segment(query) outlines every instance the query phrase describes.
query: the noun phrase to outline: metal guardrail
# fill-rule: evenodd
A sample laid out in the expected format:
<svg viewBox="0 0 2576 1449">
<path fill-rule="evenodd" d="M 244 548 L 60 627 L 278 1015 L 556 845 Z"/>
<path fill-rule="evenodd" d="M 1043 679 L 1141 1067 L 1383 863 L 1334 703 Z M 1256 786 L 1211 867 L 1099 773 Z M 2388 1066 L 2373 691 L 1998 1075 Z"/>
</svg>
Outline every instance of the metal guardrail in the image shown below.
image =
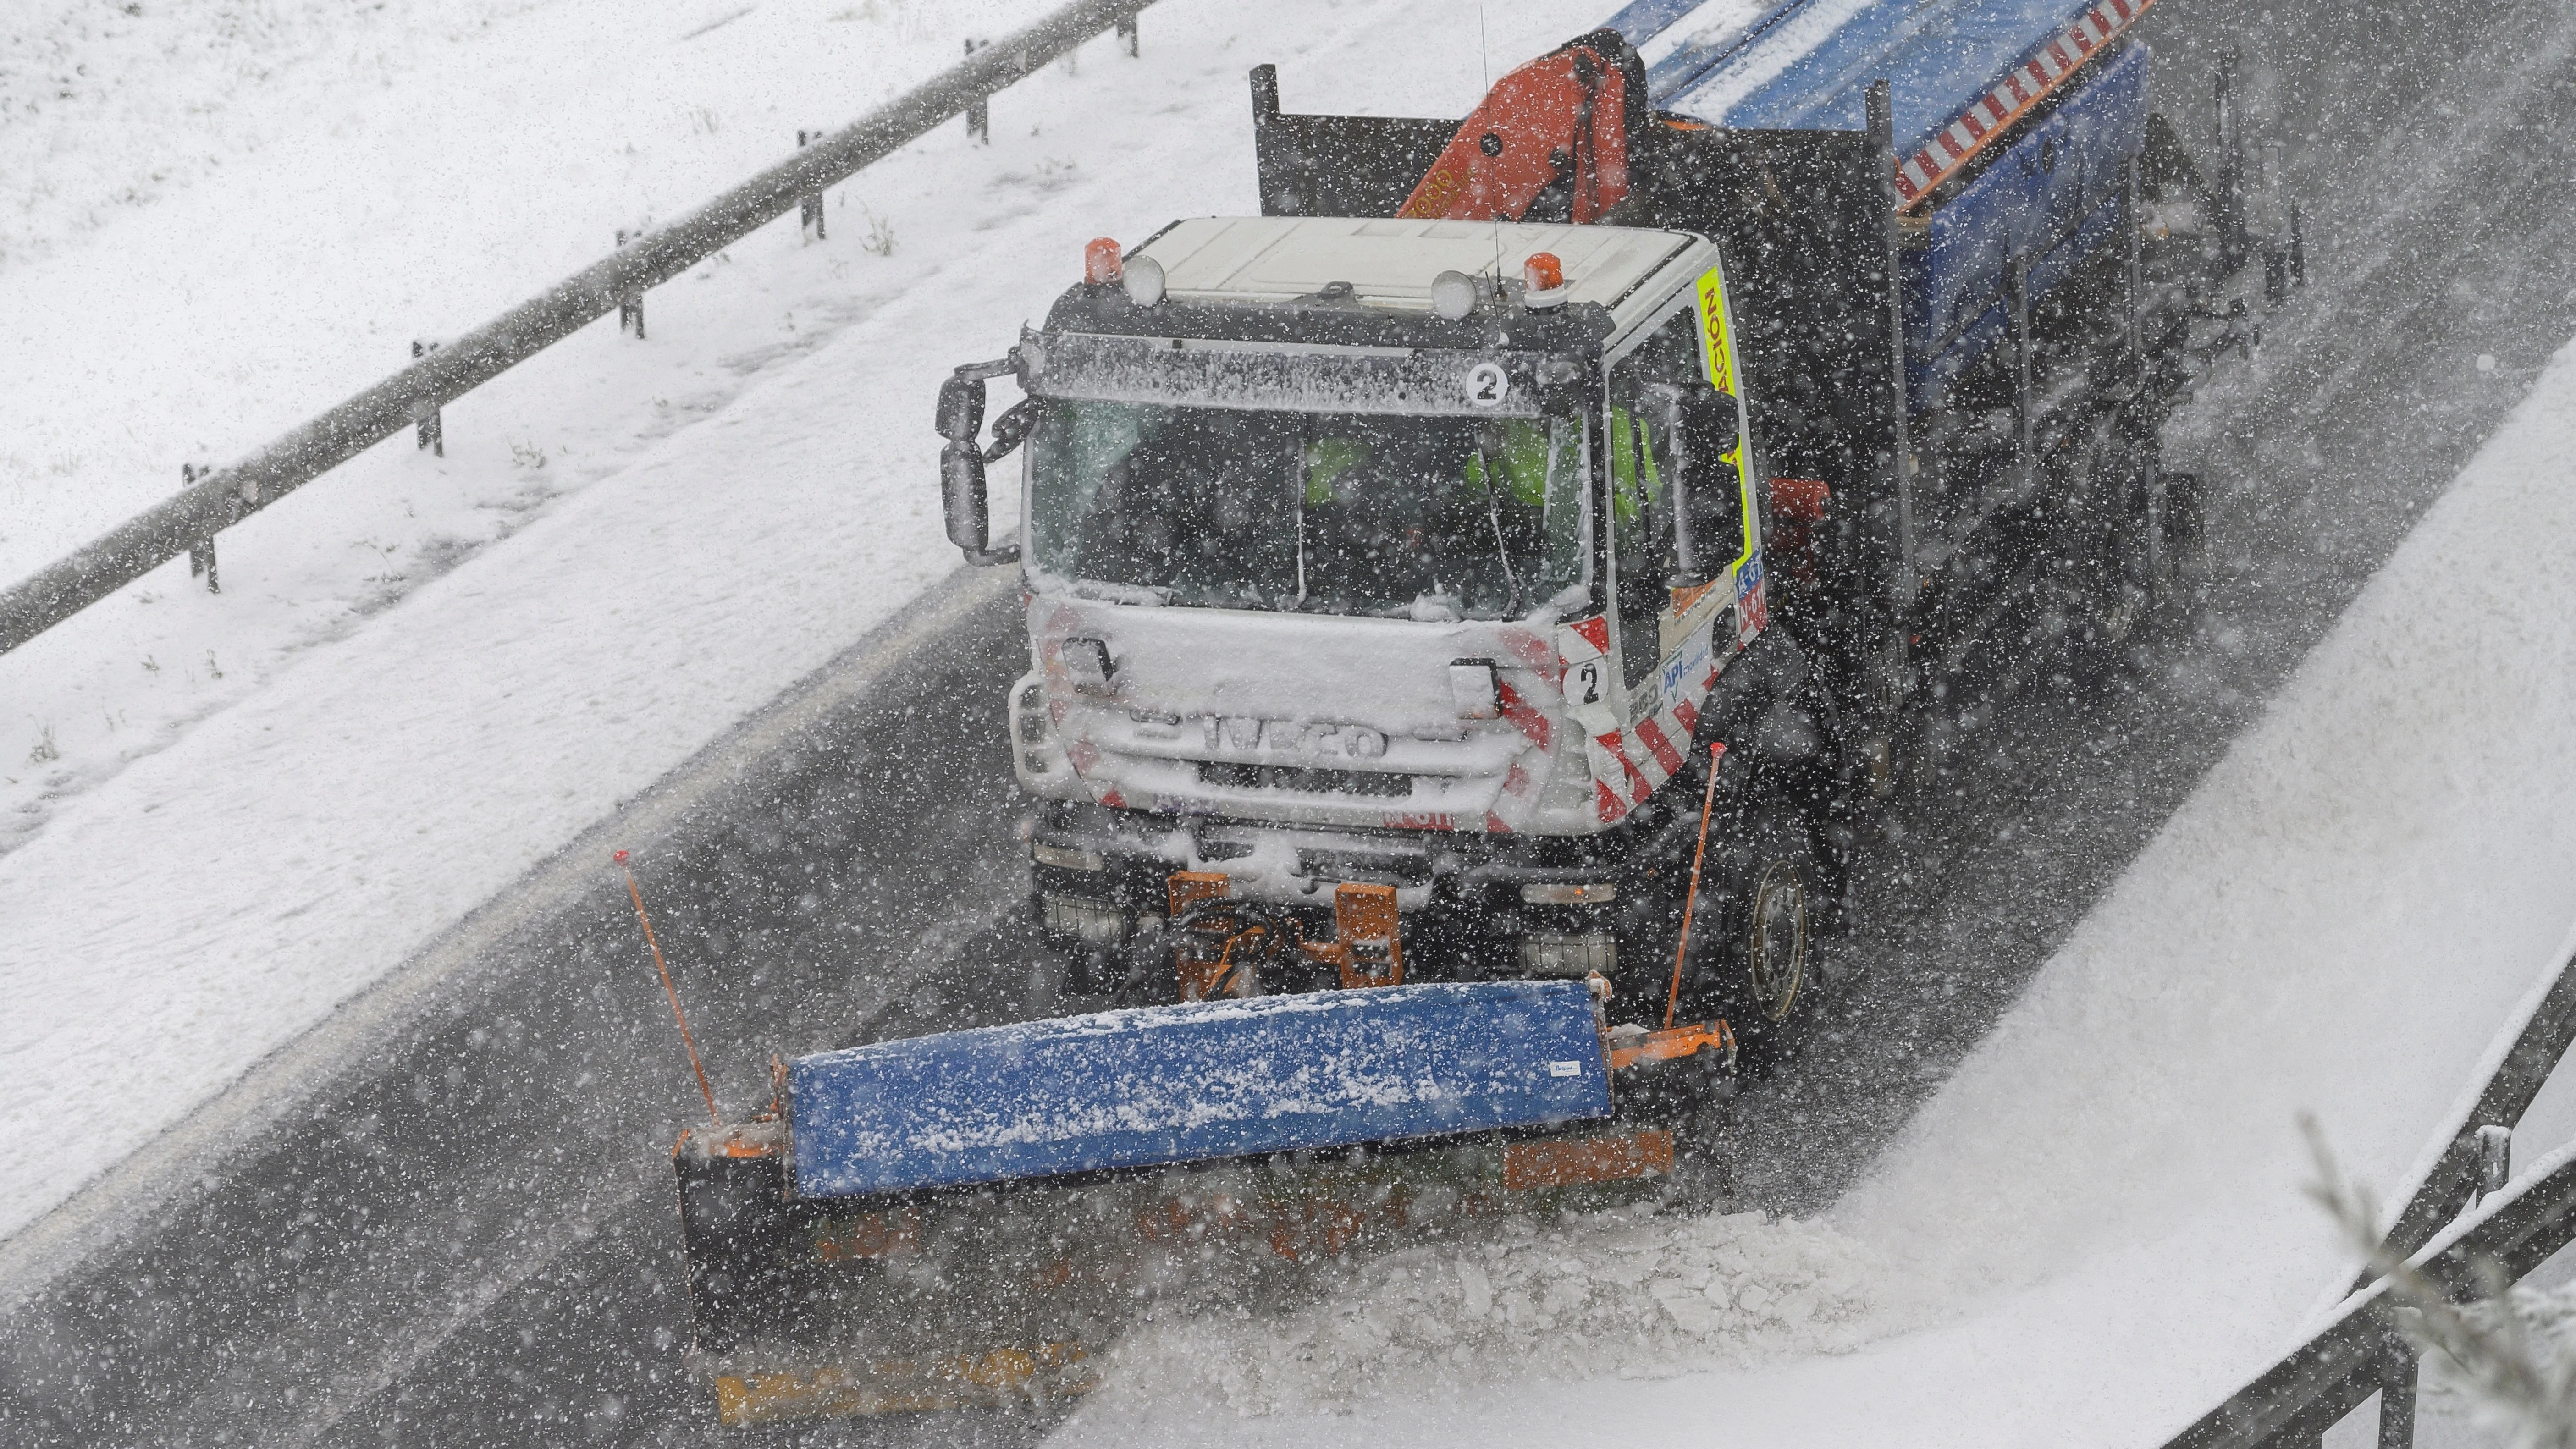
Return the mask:
<svg viewBox="0 0 2576 1449">
<path fill-rule="evenodd" d="M 2315 1446 L 2323 1434 L 2374 1394 L 2383 1394 L 2378 1434 L 2380 1449 L 2411 1449 L 2418 1359 L 2382 1283 L 2349 1300 L 2339 1318 L 2170 1442 L 2167 1449 L 2262 1449 Z M 2518 1280 L 2576 1239 L 2576 1144 L 2551 1154 L 2530 1177 L 2506 1185 L 2434 1241 L 2416 1264 L 2428 1281 L 2456 1302 L 2483 1292 L 2476 1264 L 2492 1263 L 2508 1282 Z"/>
<path fill-rule="evenodd" d="M 2478 1196 L 2481 1153 L 2480 1134 L 2489 1127 L 2514 1128 L 2576 1039 L 2576 959 L 2571 959 L 2537 1004 L 2475 1102 L 2455 1128 L 2454 1137 L 2422 1185 L 2392 1225 L 2386 1239 L 2392 1253 L 2411 1257 Z"/>
<path fill-rule="evenodd" d="M 1133 40 L 1136 16 L 1153 0 L 1078 0 L 1011 37 L 972 49 L 961 64 L 665 226 L 629 238 L 617 251 L 473 330 L 419 356 L 417 361 L 224 468 L 199 474 L 180 492 L 0 593 L 0 653 L 5 653 L 243 519 L 540 351 L 679 273 L 958 114 L 983 110 L 990 96 L 1101 33 L 1115 30 Z"/>
<path fill-rule="evenodd" d="M 2576 1144 L 2553 1153 L 2525 1180 L 2508 1182 L 2510 1133 L 2576 1039 L 2576 959 L 2569 960 L 2532 1010 L 2448 1144 L 2385 1238 L 2392 1256 L 2413 1259 L 2429 1281 L 2457 1302 L 2483 1291 L 2474 1266 L 2481 1259 L 2495 1264 L 2507 1282 L 2516 1281 L 2576 1239 Z M 2164 1445 L 2162 1449 L 2313 1449 L 2324 1433 L 2376 1394 L 2380 1395 L 2379 1449 L 2412 1449 L 2418 1367 L 2416 1348 L 2398 1322 L 2384 1282 L 2365 1274 L 2335 1320 Z"/>
</svg>

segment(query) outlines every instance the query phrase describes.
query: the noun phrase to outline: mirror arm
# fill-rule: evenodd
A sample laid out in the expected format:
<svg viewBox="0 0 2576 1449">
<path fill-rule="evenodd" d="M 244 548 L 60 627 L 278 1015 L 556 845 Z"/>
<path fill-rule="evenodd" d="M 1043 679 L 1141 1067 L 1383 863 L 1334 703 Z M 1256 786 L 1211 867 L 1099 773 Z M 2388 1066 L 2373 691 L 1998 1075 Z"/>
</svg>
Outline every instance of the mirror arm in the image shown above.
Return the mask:
<svg viewBox="0 0 2576 1449">
<path fill-rule="evenodd" d="M 1024 397 L 992 421 L 993 443 L 981 453 L 986 464 L 995 463 L 1016 449 L 1034 429 L 1037 409 L 1035 399 Z"/>
</svg>

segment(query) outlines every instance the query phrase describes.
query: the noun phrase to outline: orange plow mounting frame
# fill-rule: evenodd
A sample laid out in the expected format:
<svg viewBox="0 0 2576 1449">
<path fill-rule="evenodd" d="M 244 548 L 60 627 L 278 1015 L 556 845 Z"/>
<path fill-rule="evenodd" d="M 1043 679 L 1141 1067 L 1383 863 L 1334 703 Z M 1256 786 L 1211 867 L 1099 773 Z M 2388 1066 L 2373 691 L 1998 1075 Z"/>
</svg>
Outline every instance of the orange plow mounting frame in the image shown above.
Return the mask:
<svg viewBox="0 0 2576 1449">
<path fill-rule="evenodd" d="M 1664 1061 L 1691 1056 L 1705 1046 L 1732 1056 L 1736 1043 L 1728 1023 L 1719 1021 L 1690 1024 L 1661 1031 L 1650 1032 L 1620 1045 L 1615 1037 L 1608 1054 L 1610 1071 L 1616 1072 L 1642 1063 Z"/>
<path fill-rule="evenodd" d="M 1245 940 L 1248 935 L 1267 935 L 1267 928 L 1255 927 L 1247 932 L 1236 913 L 1208 908 L 1231 894 L 1230 880 L 1223 872 L 1178 871 L 1167 877 L 1168 918 L 1174 925 L 1172 940 L 1180 1001 L 1200 1001 L 1223 993 L 1241 997 L 1257 994 L 1252 951 L 1245 951 L 1246 960 L 1236 961 L 1237 950 L 1269 943 Z"/>
<path fill-rule="evenodd" d="M 1355 881 L 1336 884 L 1333 901 L 1335 937 L 1325 942 L 1306 941 L 1293 924 L 1260 919 L 1255 914 L 1214 908 L 1232 895 L 1230 877 L 1222 871 L 1176 871 L 1166 878 L 1168 918 L 1174 924 L 1171 939 L 1180 1000 L 1199 1001 L 1222 995 L 1245 997 L 1260 994 L 1259 967 L 1292 944 L 1308 960 L 1335 968 L 1342 989 L 1403 985 L 1404 967 L 1397 892 L 1393 886 Z"/>
<path fill-rule="evenodd" d="M 1300 943 L 1302 950 L 1314 960 L 1337 967 L 1343 989 L 1403 985 L 1404 975 L 1396 888 L 1381 884 L 1345 882 L 1336 885 L 1334 897 L 1335 941 L 1328 943 Z"/>
</svg>

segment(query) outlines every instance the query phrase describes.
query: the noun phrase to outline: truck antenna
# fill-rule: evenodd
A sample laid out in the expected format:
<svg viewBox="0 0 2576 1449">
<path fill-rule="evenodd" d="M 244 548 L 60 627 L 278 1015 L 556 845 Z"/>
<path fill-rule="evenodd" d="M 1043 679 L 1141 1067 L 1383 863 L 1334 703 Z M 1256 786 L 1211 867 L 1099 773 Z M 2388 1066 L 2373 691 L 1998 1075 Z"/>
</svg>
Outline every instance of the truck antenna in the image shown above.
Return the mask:
<svg viewBox="0 0 2576 1449">
<path fill-rule="evenodd" d="M 628 862 L 629 853 L 622 849 L 614 852 L 614 859 L 624 873 L 649 948 L 657 966 L 713 1125 L 721 1131 L 723 1123 L 664 958 L 654 934 L 631 867 Z"/>
<path fill-rule="evenodd" d="M 1481 3 L 1478 7 L 1480 55 L 1483 88 L 1478 105 L 1482 105 L 1491 95 L 1492 83 L 1485 8 Z M 1503 267 L 1499 209 L 1490 219 L 1494 259 L 1495 292 L 1498 300 L 1502 289 Z M 1487 190 L 1489 198 L 1493 189 L 1489 184 Z"/>
</svg>

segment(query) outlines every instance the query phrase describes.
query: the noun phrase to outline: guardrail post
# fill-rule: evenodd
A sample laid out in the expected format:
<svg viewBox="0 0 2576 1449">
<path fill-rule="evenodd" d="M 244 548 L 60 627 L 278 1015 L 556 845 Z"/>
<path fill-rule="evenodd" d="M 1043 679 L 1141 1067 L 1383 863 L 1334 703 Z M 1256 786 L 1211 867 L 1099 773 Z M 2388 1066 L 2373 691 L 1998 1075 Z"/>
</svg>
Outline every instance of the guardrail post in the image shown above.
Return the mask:
<svg viewBox="0 0 2576 1449">
<path fill-rule="evenodd" d="M 2512 1128 L 2500 1125 L 2486 1125 L 2478 1128 L 2476 1134 L 2479 1180 L 2471 1201 L 2471 1206 L 2504 1188 L 2511 1179 L 2511 1152 Z"/>
<path fill-rule="evenodd" d="M 972 102 L 966 109 L 966 127 L 970 139 L 979 139 L 989 146 L 991 139 L 991 127 L 989 109 L 990 99 L 989 95 Z M 968 37 L 964 42 L 964 53 L 970 57 L 982 45 L 988 44 Z"/>
<path fill-rule="evenodd" d="M 438 457 L 443 457 L 443 411 L 434 403 L 415 411 L 416 449 L 429 449 Z M 411 356 L 416 360 L 439 350 L 442 344 L 439 340 L 415 339 L 411 342 Z"/>
<path fill-rule="evenodd" d="M 630 325 L 638 341 L 645 339 L 643 299 L 641 289 L 631 289 L 618 296 L 620 330 L 624 333 Z M 630 240 L 630 231 L 621 228 L 616 231 L 616 246 L 622 249 Z M 643 228 L 639 227 L 631 235 L 640 236 Z"/>
<path fill-rule="evenodd" d="M 191 577 L 204 576 L 209 593 L 220 593 L 215 541 L 212 532 L 190 543 L 188 551 Z M 200 477 L 201 469 L 195 465 L 182 463 L 183 487 L 191 485 Z M 201 471 L 212 472 L 211 464 Z"/>
<path fill-rule="evenodd" d="M 2416 1354 L 2400 1346 L 2392 1351 L 2381 1378 L 2377 1433 L 2377 1449 L 2413 1449 L 2420 1361 Z"/>
<path fill-rule="evenodd" d="M 825 224 L 824 193 L 818 189 L 805 195 L 800 202 L 800 235 L 809 228 L 816 241 L 826 240 Z M 809 139 L 818 140 L 828 133 L 820 130 L 810 132 L 802 127 L 797 132 L 797 145 L 800 150 L 809 145 Z"/>
<path fill-rule="evenodd" d="M 1116 38 L 1124 42 L 1127 54 L 1132 58 L 1139 56 L 1139 16 L 1132 14 L 1116 22 L 1114 32 Z"/>
</svg>

